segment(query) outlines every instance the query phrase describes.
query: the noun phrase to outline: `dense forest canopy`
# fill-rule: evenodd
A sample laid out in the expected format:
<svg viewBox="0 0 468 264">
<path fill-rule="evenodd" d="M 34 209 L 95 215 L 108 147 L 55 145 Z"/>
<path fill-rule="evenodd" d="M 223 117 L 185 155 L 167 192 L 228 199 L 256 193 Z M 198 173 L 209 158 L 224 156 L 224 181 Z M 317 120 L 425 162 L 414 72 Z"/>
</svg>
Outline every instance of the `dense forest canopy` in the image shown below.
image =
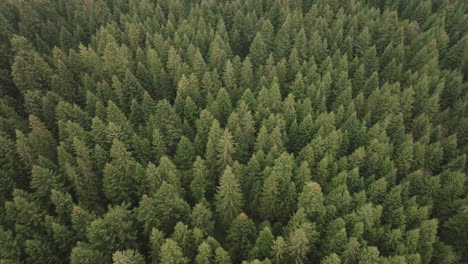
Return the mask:
<svg viewBox="0 0 468 264">
<path fill-rule="evenodd" d="M 289 263 L 354 264 L 391 264 L 468 263 L 468 215 L 466 169 L 468 149 L 468 1 L 457 0 L 53 0 L 0 0 L 0 263 L 153 264 L 278 264 Z"/>
</svg>

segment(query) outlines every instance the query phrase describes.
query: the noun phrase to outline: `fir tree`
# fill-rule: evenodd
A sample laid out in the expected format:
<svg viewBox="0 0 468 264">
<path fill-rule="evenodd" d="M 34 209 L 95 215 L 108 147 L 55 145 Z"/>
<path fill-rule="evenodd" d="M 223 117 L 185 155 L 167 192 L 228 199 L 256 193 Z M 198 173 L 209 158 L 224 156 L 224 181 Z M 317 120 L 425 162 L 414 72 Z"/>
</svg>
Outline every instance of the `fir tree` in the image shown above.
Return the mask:
<svg viewBox="0 0 468 264">
<path fill-rule="evenodd" d="M 216 210 L 223 222 L 226 224 L 230 223 L 241 211 L 241 207 L 243 206 L 243 199 L 238 180 L 232 171 L 231 167 L 227 166 L 220 180 L 215 197 Z"/>
</svg>

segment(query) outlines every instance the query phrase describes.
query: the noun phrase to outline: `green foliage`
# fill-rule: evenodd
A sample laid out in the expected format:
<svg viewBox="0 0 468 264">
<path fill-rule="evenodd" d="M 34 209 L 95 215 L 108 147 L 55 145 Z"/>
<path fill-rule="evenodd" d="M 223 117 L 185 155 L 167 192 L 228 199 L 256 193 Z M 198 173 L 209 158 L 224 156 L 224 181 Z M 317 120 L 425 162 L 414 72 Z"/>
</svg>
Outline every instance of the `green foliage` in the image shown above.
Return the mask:
<svg viewBox="0 0 468 264">
<path fill-rule="evenodd" d="M 132 198 L 135 194 L 135 187 L 132 183 L 136 181 L 135 176 L 136 162 L 132 157 L 130 152 L 128 152 L 124 144 L 119 139 L 114 139 L 110 152 L 112 160 L 110 163 L 107 163 L 104 169 L 103 182 L 104 193 L 109 200 L 115 204 L 118 204 L 122 202 L 131 202 Z"/>
<path fill-rule="evenodd" d="M 268 177 L 264 182 L 260 202 L 260 209 L 264 218 L 272 221 L 279 220 L 283 221 L 288 219 L 295 209 L 295 204 L 296 192 L 294 183 L 292 181 L 292 176 L 293 156 L 283 152 L 279 158 L 275 160 L 275 164 L 271 169 Z"/>
<path fill-rule="evenodd" d="M 248 216 L 241 212 L 232 222 L 227 233 L 228 233 L 226 238 L 227 242 L 230 246 L 230 251 L 231 255 L 236 262 L 243 259 L 246 259 L 249 251 L 253 248 L 254 244 L 254 240 L 256 235 L 256 227 L 254 223 Z"/>
<path fill-rule="evenodd" d="M 173 185 L 163 181 L 161 186 L 154 195 L 153 197 L 143 196 L 136 211 L 136 219 L 143 224 L 144 229 L 147 232 L 154 227 L 159 228 L 166 232 L 172 228 L 179 220 L 186 220 L 190 213 L 189 205 L 182 199 Z"/>
<path fill-rule="evenodd" d="M 240 185 L 237 178 L 233 173 L 231 167 L 228 166 L 221 177 L 220 181 L 215 197 L 215 204 L 217 213 L 221 216 L 222 221 L 226 224 L 228 224 L 241 212 L 241 208 L 244 202 L 241 190 L 240 189 Z"/>
<path fill-rule="evenodd" d="M 181 249 L 177 243 L 171 239 L 166 239 L 166 240 L 163 245 L 162 243 L 161 249 L 160 262 L 158 263 L 165 264 L 183 264 L 188 263 L 188 258 L 184 257 Z"/>
<path fill-rule="evenodd" d="M 116 264 L 144 264 L 145 262 L 144 258 L 138 251 L 132 250 L 127 250 L 123 251 L 117 251 L 112 255 L 113 263 Z"/>
<path fill-rule="evenodd" d="M 466 1 L 424 0 L 400 1 L 253 1 L 62 0 L 58 1 L 0 1 L 0 263 L 256 263 L 381 263 L 460 263 L 467 259 L 466 244 L 466 163 L 468 137 L 467 98 L 467 38 Z"/>
<path fill-rule="evenodd" d="M 135 245 L 136 239 L 136 234 L 134 226 L 134 218 L 133 213 L 129 210 L 127 205 L 120 205 L 122 206 L 110 207 L 108 212 L 101 218 L 99 218 L 89 223 L 89 227 L 87 228 L 86 235 L 92 248 L 100 251 L 106 254 L 110 254 L 118 250 Z"/>
<path fill-rule="evenodd" d="M 255 245 L 250 252 L 249 255 L 251 259 L 262 259 L 270 257 L 274 239 L 274 237 L 270 229 L 271 228 L 265 227 L 258 235 L 256 241 L 255 240 Z"/>
</svg>

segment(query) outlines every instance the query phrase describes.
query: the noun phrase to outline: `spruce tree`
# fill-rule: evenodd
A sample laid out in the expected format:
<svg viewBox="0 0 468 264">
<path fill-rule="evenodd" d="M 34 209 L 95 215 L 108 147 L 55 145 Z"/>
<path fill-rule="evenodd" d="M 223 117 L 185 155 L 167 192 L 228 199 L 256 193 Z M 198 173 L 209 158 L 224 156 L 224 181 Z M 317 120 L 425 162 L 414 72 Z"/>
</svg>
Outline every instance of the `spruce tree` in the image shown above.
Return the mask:
<svg viewBox="0 0 468 264">
<path fill-rule="evenodd" d="M 233 173 L 231 167 L 227 166 L 222 175 L 220 179 L 219 184 L 215 197 L 215 201 L 216 211 L 220 217 L 223 223 L 228 224 L 241 212 L 241 208 L 244 202 L 237 177 Z"/>
</svg>

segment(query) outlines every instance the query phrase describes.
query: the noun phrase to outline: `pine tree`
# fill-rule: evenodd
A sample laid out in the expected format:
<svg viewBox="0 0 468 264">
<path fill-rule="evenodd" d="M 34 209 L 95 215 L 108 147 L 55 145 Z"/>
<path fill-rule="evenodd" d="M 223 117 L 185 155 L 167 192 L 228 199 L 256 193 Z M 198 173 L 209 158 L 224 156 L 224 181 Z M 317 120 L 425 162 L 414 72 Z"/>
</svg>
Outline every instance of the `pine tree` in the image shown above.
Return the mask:
<svg viewBox="0 0 468 264">
<path fill-rule="evenodd" d="M 341 262 L 340 257 L 335 253 L 333 253 L 329 255 L 322 259 L 320 263 L 323 264 L 341 264 Z"/>
<path fill-rule="evenodd" d="M 123 251 L 117 251 L 112 255 L 113 263 L 116 264 L 142 264 L 146 263 L 144 258 L 138 251 L 134 250 L 125 250 Z"/>
<path fill-rule="evenodd" d="M 258 234 L 256 241 L 255 240 L 255 245 L 249 253 L 250 260 L 251 259 L 264 259 L 270 257 L 274 239 L 273 233 L 272 235 L 270 228 L 266 227 Z"/>
<path fill-rule="evenodd" d="M 260 201 L 260 208 L 264 219 L 277 220 L 284 221 L 289 218 L 289 217 L 295 209 L 294 203 L 296 196 L 295 184 L 292 181 L 292 173 L 293 159 L 292 155 L 288 155 L 287 153 L 283 153 L 275 162 L 275 164 L 263 185 Z"/>
<path fill-rule="evenodd" d="M 180 141 L 177 147 L 177 149 L 176 153 L 174 157 L 174 162 L 180 170 L 186 171 L 190 169 L 192 165 L 192 163 L 195 157 L 195 155 L 192 142 L 186 137 L 182 136 Z"/>
<path fill-rule="evenodd" d="M 30 184 L 32 188 L 39 197 L 47 197 L 52 189 L 60 187 L 59 184 L 59 178 L 57 174 L 53 171 L 47 168 L 35 165 L 34 164 L 31 173 L 31 180 Z"/>
<path fill-rule="evenodd" d="M 304 230 L 302 229 L 297 229 L 297 230 L 291 233 L 288 238 L 288 249 L 291 260 L 294 263 L 304 263 L 306 259 L 306 255 L 307 255 L 310 249 L 309 246 L 309 242 L 306 234 Z"/>
<path fill-rule="evenodd" d="M 144 195 L 140 202 L 139 206 L 136 211 L 136 219 L 143 224 L 144 229 L 147 233 L 154 227 L 166 232 L 172 228 L 179 220 L 184 220 L 188 219 L 190 212 L 190 207 L 179 195 L 177 189 L 172 185 L 164 181 L 158 191 L 151 197 Z"/>
<path fill-rule="evenodd" d="M 180 179 L 179 174 L 176 167 L 172 162 L 167 156 L 163 156 L 159 161 L 159 166 L 157 167 L 153 164 L 149 162 L 146 172 L 146 177 L 148 182 L 148 186 L 151 193 L 155 193 L 160 187 L 164 181 L 173 185 L 180 194 L 182 194 L 182 188 Z"/>
<path fill-rule="evenodd" d="M 418 251 L 421 256 L 422 263 L 430 263 L 431 260 L 433 255 L 433 243 L 435 242 L 437 229 L 438 227 L 438 221 L 435 219 L 431 219 L 433 220 L 428 220 L 424 221 L 421 225 L 420 232 L 420 236 L 419 240 Z"/>
<path fill-rule="evenodd" d="M 239 79 L 240 84 L 243 89 L 252 88 L 255 86 L 253 66 L 249 57 L 246 57 L 243 62 L 240 74 L 240 81 Z"/>
<path fill-rule="evenodd" d="M 288 247 L 287 249 L 287 243 L 283 237 L 279 235 L 273 243 L 272 250 L 272 258 L 274 263 L 284 263 L 286 260 Z"/>
<path fill-rule="evenodd" d="M 136 192 L 134 183 L 135 181 L 135 174 L 136 162 L 132 157 L 131 153 L 127 151 L 125 145 L 119 139 L 114 139 L 111 147 L 110 154 L 112 159 L 111 163 L 107 163 L 104 169 L 103 182 L 104 194 L 112 203 L 117 204 L 124 202 L 131 202 L 134 198 L 135 192 Z"/>
<path fill-rule="evenodd" d="M 320 185 L 314 182 L 308 182 L 304 187 L 303 191 L 299 194 L 298 199 L 298 207 L 304 209 L 309 219 L 313 220 L 320 220 L 321 216 L 325 213 L 324 200 Z"/>
<path fill-rule="evenodd" d="M 207 165 L 210 177 L 209 181 L 216 182 L 215 180 L 218 179 L 218 168 L 217 164 L 218 154 L 217 148 L 220 139 L 222 135 L 222 131 L 219 122 L 216 120 L 214 120 L 211 125 L 207 139 L 206 148 L 205 158 L 207 162 Z"/>
<path fill-rule="evenodd" d="M 150 259 L 153 261 L 150 263 L 159 263 L 160 256 L 161 250 L 161 246 L 163 245 L 164 241 L 164 233 L 159 230 L 155 228 L 154 227 L 151 231 L 150 237 L 149 238 L 149 242 L 150 246 L 149 253 Z"/>
<path fill-rule="evenodd" d="M 188 263 L 188 259 L 184 256 L 180 247 L 177 243 L 171 239 L 167 239 L 161 247 L 160 263 L 163 264 L 183 264 Z"/>
<path fill-rule="evenodd" d="M 217 145 L 217 160 L 219 171 L 225 170 L 224 169 L 228 166 L 232 166 L 233 162 L 233 156 L 235 153 L 235 148 L 232 135 L 230 134 L 229 130 L 225 129 L 223 134 L 220 138 Z"/>
<path fill-rule="evenodd" d="M 240 185 L 237 178 L 233 173 L 231 167 L 227 166 L 222 175 L 220 179 L 219 185 L 215 197 L 215 201 L 216 211 L 219 215 L 223 222 L 223 223 L 228 224 L 241 212 L 241 208 L 243 205 L 243 200 L 242 193 L 240 189 Z"/>
<path fill-rule="evenodd" d="M 264 41 L 261 33 L 257 33 L 250 46 L 249 53 L 249 55 L 252 61 L 253 66 L 256 68 L 265 63 L 267 56 L 268 56 L 266 43 Z"/>
<path fill-rule="evenodd" d="M 56 141 L 50 131 L 48 131 L 44 123 L 40 121 L 36 116 L 30 115 L 29 118 L 29 124 L 31 131 L 27 136 L 22 132 L 16 129 L 16 135 L 17 141 L 16 148 L 18 153 L 22 159 L 28 167 L 32 166 L 33 164 L 37 164 L 37 159 L 41 156 L 47 158 L 51 161 L 54 161 L 56 154 L 55 149 L 57 145 Z"/>
<path fill-rule="evenodd" d="M 24 93 L 28 90 L 40 89 L 44 91 L 50 89 L 50 81 L 53 73 L 51 68 L 37 52 L 33 50 L 30 42 L 24 37 L 15 35 L 12 39 L 11 44 L 17 51 L 12 67 L 12 72 L 13 80 L 18 89 Z"/>
<path fill-rule="evenodd" d="M 277 60 L 285 57 L 289 55 L 290 48 L 291 44 L 290 34 L 291 34 L 290 22 L 290 18 L 288 17 L 279 30 L 276 36 L 275 40 L 274 49 Z"/>
<path fill-rule="evenodd" d="M 83 141 L 79 140 L 78 138 L 74 138 L 73 143 L 73 147 L 77 156 L 76 160 L 77 166 L 77 177 L 72 180 L 79 199 L 84 205 L 91 206 L 95 205 L 98 200 L 102 197 L 101 189 L 102 185 L 97 174 L 95 172 L 97 165 L 93 158 L 91 150 L 87 148 Z"/>
<path fill-rule="evenodd" d="M 155 114 L 151 117 L 155 119 L 154 120 L 156 127 L 152 128 L 158 128 L 164 141 L 166 146 L 169 153 L 173 153 L 177 144 L 179 141 L 182 133 L 181 129 L 182 123 L 180 119 L 175 112 L 173 108 L 167 100 L 163 100 L 158 102 Z"/>
<path fill-rule="evenodd" d="M 231 258 L 228 252 L 226 252 L 223 248 L 219 247 L 215 250 L 215 255 L 214 264 L 224 264 L 222 263 L 230 264 L 232 263 Z"/>
<path fill-rule="evenodd" d="M 213 233 L 214 229 L 214 222 L 212 218 L 212 214 L 211 210 L 204 205 L 199 203 L 194 206 L 192 211 L 191 218 L 191 225 L 195 228 L 200 228 L 205 234 L 210 235 Z"/>
<path fill-rule="evenodd" d="M 156 128 L 153 132 L 152 137 L 152 143 L 154 156 L 153 160 L 155 161 L 159 161 L 163 155 L 167 154 L 167 148 L 163 138 L 160 131 Z"/>
<path fill-rule="evenodd" d="M 207 177 L 208 172 L 204 160 L 198 156 L 193 164 L 192 173 L 193 178 L 190 184 L 190 188 L 192 195 L 196 201 L 200 202 L 206 199 L 206 195 L 207 191 L 212 190 L 214 185 L 210 183 Z"/>
<path fill-rule="evenodd" d="M 350 263 L 354 263 L 357 259 L 359 255 L 360 249 L 360 244 L 356 237 L 351 237 L 346 245 L 343 253 L 341 258 L 345 264 Z"/>
<path fill-rule="evenodd" d="M 182 222 L 178 222 L 174 227 L 174 231 L 171 236 L 171 240 L 172 238 L 181 248 L 184 255 L 188 257 L 188 259 L 193 259 L 195 256 L 196 247 L 193 245 L 197 242 L 195 241 L 194 240 L 194 234 L 191 229 L 190 231 L 187 225 L 183 224 Z"/>
<path fill-rule="evenodd" d="M 111 254 L 117 250 L 118 250 L 135 245 L 136 241 L 136 232 L 134 227 L 133 216 L 127 205 L 110 207 L 108 212 L 101 218 L 92 221 L 86 231 L 86 235 L 93 249 L 97 249 L 107 254 Z"/>
<path fill-rule="evenodd" d="M 226 238 L 227 242 L 230 246 L 230 252 L 234 259 L 234 261 L 238 261 L 247 258 L 248 253 L 253 247 L 256 234 L 256 227 L 254 223 L 248 216 L 241 212 L 232 222 L 229 228 L 227 237 Z"/>
<path fill-rule="evenodd" d="M 70 258 L 70 262 L 74 264 L 83 264 L 106 263 L 110 263 L 111 261 L 110 257 L 109 256 L 105 256 L 103 253 L 98 250 L 93 249 L 88 245 L 84 243 L 80 242 L 78 242 L 77 246 L 74 247 L 71 252 Z"/>
<path fill-rule="evenodd" d="M 210 264 L 213 257 L 213 251 L 211 247 L 205 242 L 203 242 L 198 248 L 198 253 L 195 259 L 195 263 L 198 264 Z"/>
<path fill-rule="evenodd" d="M 223 88 L 221 88 L 218 92 L 217 96 L 215 101 L 211 107 L 211 111 L 213 115 L 220 123 L 223 127 L 226 123 L 228 118 L 232 111 L 232 106 L 231 99 L 228 92 Z"/>
<path fill-rule="evenodd" d="M 1 244 L 2 248 L 0 251 L 0 257 L 6 261 L 19 261 L 20 255 L 21 254 L 20 249 L 18 246 L 18 242 L 13 235 L 13 233 L 8 229 L 2 229 L 4 228 L 0 229 L 0 246 Z"/>
<path fill-rule="evenodd" d="M 197 133 L 194 142 L 194 146 L 196 154 L 201 155 L 205 154 L 205 149 L 207 145 L 208 137 L 212 123 L 214 119 L 210 112 L 205 109 L 200 112 L 200 116 L 196 121 L 196 127 Z"/>
</svg>

